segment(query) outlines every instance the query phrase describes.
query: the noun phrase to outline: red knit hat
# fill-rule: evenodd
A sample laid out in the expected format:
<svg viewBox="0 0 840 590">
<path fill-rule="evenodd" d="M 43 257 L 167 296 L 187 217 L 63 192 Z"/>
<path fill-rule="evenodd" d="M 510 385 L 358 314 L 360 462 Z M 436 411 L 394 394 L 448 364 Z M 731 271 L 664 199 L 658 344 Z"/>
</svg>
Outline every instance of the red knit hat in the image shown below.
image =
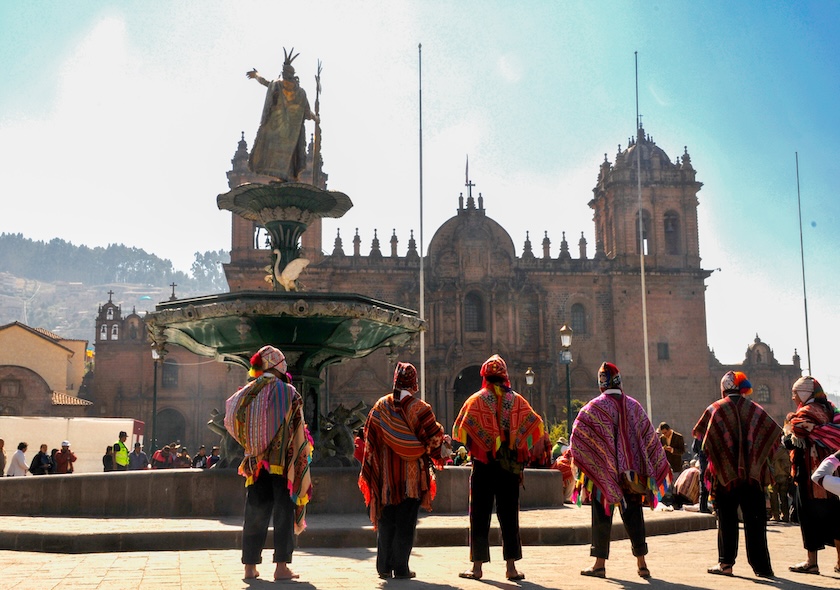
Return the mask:
<svg viewBox="0 0 840 590">
<path fill-rule="evenodd" d="M 608 362 L 604 362 L 599 369 L 598 373 L 599 387 L 600 391 L 602 392 L 608 389 L 616 389 L 623 390 L 621 386 L 621 378 L 619 370 L 616 365 Z"/>
<path fill-rule="evenodd" d="M 398 362 L 395 368 L 394 377 L 394 390 L 400 391 L 405 390 L 415 394 L 419 389 L 418 384 L 416 367 L 409 363 Z"/>
<path fill-rule="evenodd" d="M 502 379 L 506 387 L 510 388 L 511 386 L 505 361 L 497 354 L 495 354 L 485 361 L 480 370 L 480 375 L 486 379 L 488 377 L 498 377 Z"/>
</svg>

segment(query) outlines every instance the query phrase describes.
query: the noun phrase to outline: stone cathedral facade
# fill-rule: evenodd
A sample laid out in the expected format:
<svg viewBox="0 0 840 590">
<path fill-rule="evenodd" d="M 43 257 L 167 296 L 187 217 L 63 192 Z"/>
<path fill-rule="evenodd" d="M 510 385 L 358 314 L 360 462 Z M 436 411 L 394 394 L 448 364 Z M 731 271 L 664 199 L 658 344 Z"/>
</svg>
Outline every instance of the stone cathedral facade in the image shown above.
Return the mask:
<svg viewBox="0 0 840 590">
<path fill-rule="evenodd" d="M 490 354 L 498 353 L 507 361 L 514 388 L 525 395 L 549 423 L 566 421 L 567 386 L 565 366 L 560 363 L 560 328 L 565 324 L 574 329 L 570 378 L 571 399 L 586 401 L 597 395 L 597 369 L 603 361 L 612 361 L 621 369 L 626 391 L 647 407 L 640 251 L 643 247 L 652 421 L 667 421 L 677 430 L 687 435 L 706 406 L 719 396 L 719 379 L 729 369 L 745 370 L 756 389 L 756 398 L 779 421 L 790 409 L 790 385 L 800 374 L 799 357 L 793 354 L 792 364 L 780 364 L 771 348 L 756 336 L 739 365 L 723 365 L 707 347 L 705 279 L 712 273 L 701 266 L 697 211 L 701 186 L 687 150 L 673 160 L 640 128 L 625 148 L 600 163 L 589 206 L 593 209 L 595 244 L 565 236 L 564 227 L 552 227 L 535 245 L 528 235 L 519 247 L 498 221 L 511 195 L 481 195 L 469 181 L 465 193 L 453 199 L 453 216 L 434 231 L 425 260 L 425 397 L 448 429 L 465 398 L 480 387 L 479 367 Z M 399 237 L 376 234 L 363 245 L 361 236 L 336 235 L 330 248 L 317 221 L 303 234 L 301 254 L 312 261 L 297 282 L 307 291 L 358 293 L 412 309 L 419 309 L 420 256 L 413 234 L 409 230 L 406 255 L 398 256 Z M 97 324 L 96 415 L 128 415 L 149 421 L 153 364 L 140 315 L 122 317 L 110 301 L 102 307 Z M 208 361 L 181 350 L 172 350 L 163 361 L 157 399 L 158 422 L 164 424 L 165 436 L 195 444 L 212 440 L 205 427 L 211 408 L 223 408 L 225 398 L 245 379 L 242 369 Z M 321 388 L 305 392 L 310 423 L 340 404 L 351 408 L 361 399 L 369 406 L 391 388 L 394 361 L 420 362 L 419 339 L 403 349 L 383 351 L 327 368 Z M 270 289 L 265 268 L 271 261 L 264 230 L 256 223 L 232 215 L 231 262 L 224 267 L 231 292 Z M 228 172 L 229 187 L 262 180 L 248 171 L 248 145 L 241 139 Z M 371 208 L 364 195 L 350 195 L 357 209 Z M 115 315 L 127 323 L 112 340 Z M 551 238 L 560 237 L 559 255 L 551 256 Z M 534 383 L 526 386 L 525 373 L 530 366 L 536 375 Z M 311 182 L 311 150 L 309 167 L 300 181 Z M 318 183 L 325 189 L 327 176 L 321 172 Z"/>
</svg>

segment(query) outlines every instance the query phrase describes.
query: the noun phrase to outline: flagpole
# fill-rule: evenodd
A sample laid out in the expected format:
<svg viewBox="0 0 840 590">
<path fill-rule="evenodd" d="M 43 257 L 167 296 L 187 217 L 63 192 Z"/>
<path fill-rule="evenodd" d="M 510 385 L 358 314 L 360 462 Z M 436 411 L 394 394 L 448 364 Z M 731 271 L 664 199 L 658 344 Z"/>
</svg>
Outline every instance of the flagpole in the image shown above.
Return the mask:
<svg viewBox="0 0 840 590">
<path fill-rule="evenodd" d="M 634 52 L 635 60 L 636 123 L 637 133 L 636 149 L 637 179 L 639 230 L 640 264 L 642 307 L 643 338 L 644 352 L 645 378 L 647 411 L 649 418 L 653 418 L 652 409 L 649 355 L 646 297 L 644 234 L 641 182 L 641 173 L 640 158 L 641 148 L 640 144 L 641 138 L 638 133 L 641 128 L 639 110 L 638 73 L 638 52 Z"/>
<path fill-rule="evenodd" d="M 425 322 L 425 293 L 424 270 L 424 245 L 423 222 L 423 144 L 422 121 L 422 44 L 418 44 L 418 83 L 419 123 L 419 211 L 420 218 L 419 225 L 420 254 L 419 292 L 419 315 L 421 322 Z M 420 333 L 420 399 L 426 401 L 425 376 L 425 328 Z"/>
<path fill-rule="evenodd" d="M 805 321 L 806 341 L 806 351 L 808 364 L 807 367 L 807 375 L 812 375 L 809 332 L 808 313 L 806 285 L 804 254 L 804 248 L 802 226 L 801 201 L 799 174 L 798 152 L 795 152 L 796 162 L 797 197 L 798 203 L 799 225 L 801 262 L 804 308 Z"/>
</svg>

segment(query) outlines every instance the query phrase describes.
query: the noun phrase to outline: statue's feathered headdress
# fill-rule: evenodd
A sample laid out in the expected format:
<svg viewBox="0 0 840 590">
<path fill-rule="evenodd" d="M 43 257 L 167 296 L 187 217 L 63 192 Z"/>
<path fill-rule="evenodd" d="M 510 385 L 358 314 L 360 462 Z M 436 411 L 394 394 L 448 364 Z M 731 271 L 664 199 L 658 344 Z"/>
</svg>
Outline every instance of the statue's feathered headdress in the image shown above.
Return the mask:
<svg viewBox="0 0 840 590">
<path fill-rule="evenodd" d="M 292 66 L 292 62 L 299 54 L 294 54 L 294 47 L 288 53 L 284 47 L 284 62 L 282 71 L 282 75 L 284 80 L 298 80 L 294 67 Z"/>
</svg>

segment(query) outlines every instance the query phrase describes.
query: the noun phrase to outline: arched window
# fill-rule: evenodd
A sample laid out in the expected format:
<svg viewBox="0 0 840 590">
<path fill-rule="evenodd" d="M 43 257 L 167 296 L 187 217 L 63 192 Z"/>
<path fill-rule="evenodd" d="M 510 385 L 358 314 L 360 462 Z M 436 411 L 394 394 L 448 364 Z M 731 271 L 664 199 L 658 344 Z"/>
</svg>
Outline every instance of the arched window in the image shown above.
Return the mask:
<svg viewBox="0 0 840 590">
<path fill-rule="evenodd" d="M 118 340 L 119 338 L 119 328 L 118 324 L 113 324 L 111 330 L 111 340 Z"/>
<path fill-rule="evenodd" d="M 107 340 L 108 336 L 108 328 L 106 324 L 102 324 L 100 330 L 100 340 Z"/>
<path fill-rule="evenodd" d="M 111 320 L 115 319 L 114 318 L 114 309 L 113 307 L 109 307 L 106 312 L 106 319 Z"/>
<path fill-rule="evenodd" d="M 665 214 L 664 219 L 665 253 L 671 255 L 676 255 L 680 253 L 680 226 L 679 217 L 676 212 L 670 211 Z"/>
<path fill-rule="evenodd" d="M 639 230 L 639 216 L 637 211 L 635 218 L 636 254 L 639 254 L 640 243 L 643 247 L 645 256 L 650 253 L 652 244 L 651 241 L 652 235 L 650 231 L 650 215 L 648 211 L 644 210 L 642 212 L 642 236 L 640 241 Z"/>
<path fill-rule="evenodd" d="M 485 332 L 484 310 L 483 301 L 480 295 L 474 292 L 471 292 L 466 295 L 464 302 L 464 319 L 465 331 L 470 332 Z"/>
<path fill-rule="evenodd" d="M 179 367 L 177 362 L 167 358 L 163 363 L 162 378 L 162 386 L 165 388 L 178 388 L 179 372 Z"/>
<path fill-rule="evenodd" d="M 570 315 L 570 326 L 574 333 L 575 334 L 587 334 L 587 329 L 585 309 L 583 305 L 579 303 L 576 303 L 571 306 Z"/>
</svg>

